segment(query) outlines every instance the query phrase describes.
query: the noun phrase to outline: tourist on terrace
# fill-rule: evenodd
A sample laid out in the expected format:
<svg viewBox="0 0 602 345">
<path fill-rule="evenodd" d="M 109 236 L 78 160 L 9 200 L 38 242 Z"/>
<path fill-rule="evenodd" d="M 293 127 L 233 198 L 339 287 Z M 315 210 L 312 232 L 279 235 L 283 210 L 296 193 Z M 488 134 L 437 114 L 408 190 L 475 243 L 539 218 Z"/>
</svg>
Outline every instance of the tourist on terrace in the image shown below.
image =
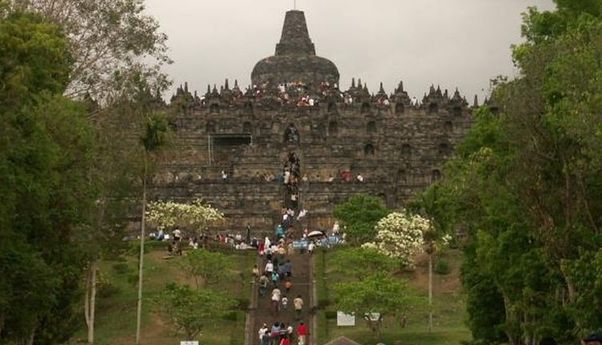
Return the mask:
<svg viewBox="0 0 602 345">
<path fill-rule="evenodd" d="M 302 320 L 299 324 L 298 328 L 297 326 L 298 345 L 305 345 L 306 338 L 308 334 L 308 330 L 306 325 L 305 325 L 303 321 Z"/>
<path fill-rule="evenodd" d="M 288 310 L 287 309 L 288 303 L 288 299 L 286 295 L 284 295 L 281 300 L 281 309 L 284 311 Z"/>
<path fill-rule="evenodd" d="M 275 316 L 279 311 L 281 296 L 281 292 L 278 288 L 274 288 L 272 291 L 271 302 L 272 300 L 272 311 Z M 280 330 L 281 329 L 278 329 L 278 334 Z"/>
<path fill-rule="evenodd" d="M 271 274 L 271 278 L 273 286 L 276 287 L 278 286 L 278 284 L 280 277 L 278 273 L 279 272 L 273 271 Z"/>
<path fill-rule="evenodd" d="M 295 319 L 298 320 L 300 319 L 303 308 L 304 302 L 300 295 L 297 295 L 297 296 L 293 301 L 295 312 Z"/>
<path fill-rule="evenodd" d="M 274 266 L 271 260 L 268 260 L 265 266 L 264 271 L 265 272 L 271 274 L 274 270 Z"/>
<path fill-rule="evenodd" d="M 266 274 L 263 274 L 259 279 L 259 292 L 262 297 L 266 295 L 267 291 L 267 288 L 269 283 L 269 279 Z"/>
<path fill-rule="evenodd" d="M 312 255 L 315 248 L 315 244 L 312 240 L 308 245 L 308 254 Z"/>
<path fill-rule="evenodd" d="M 260 345 L 270 345 L 270 331 L 271 330 L 267 329 L 260 335 Z"/>
<path fill-rule="evenodd" d="M 271 344 L 274 345 L 278 345 L 278 338 L 280 334 L 280 323 L 278 322 L 276 322 L 272 325 L 271 330 Z"/>
<path fill-rule="evenodd" d="M 290 291 L 293 286 L 292 282 L 288 279 L 286 280 L 285 281 L 284 285 L 286 292 L 286 293 L 290 293 Z"/>
<path fill-rule="evenodd" d="M 279 345 L 290 345 L 290 340 L 288 336 L 286 335 L 282 335 L 280 341 Z"/>
<path fill-rule="evenodd" d="M 299 213 L 299 215 L 297 217 L 297 221 L 299 221 L 306 216 L 308 211 L 306 209 L 302 209 Z"/>
<path fill-rule="evenodd" d="M 267 325 L 267 323 L 263 323 L 262 327 L 260 328 L 258 332 L 259 338 L 261 340 L 263 336 L 269 329 Z"/>
</svg>

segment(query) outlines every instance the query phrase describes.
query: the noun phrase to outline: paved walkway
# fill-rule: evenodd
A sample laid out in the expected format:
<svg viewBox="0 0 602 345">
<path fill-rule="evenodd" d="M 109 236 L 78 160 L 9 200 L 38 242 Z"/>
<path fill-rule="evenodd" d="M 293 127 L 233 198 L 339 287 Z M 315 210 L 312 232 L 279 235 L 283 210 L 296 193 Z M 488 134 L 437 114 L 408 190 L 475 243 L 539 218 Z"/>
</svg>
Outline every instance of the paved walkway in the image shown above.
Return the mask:
<svg viewBox="0 0 602 345">
<path fill-rule="evenodd" d="M 252 342 L 247 341 L 246 344 L 259 345 L 259 340 L 258 331 L 264 323 L 267 323 L 269 328 L 276 322 L 283 322 L 286 326 L 293 325 L 294 329 L 291 345 L 297 344 L 296 327 L 301 320 L 308 326 L 310 334 L 312 333 L 311 306 L 313 302 L 313 297 L 311 297 L 313 286 L 310 264 L 311 259 L 308 254 L 293 254 L 284 257 L 291 261 L 293 267 L 291 281 L 294 285 L 287 294 L 281 281 L 278 288 L 282 290 L 284 296 L 286 295 L 289 301 L 287 310 L 282 310 L 277 313 L 272 312 L 271 299 L 272 284 L 268 289 L 266 296 L 259 296 L 256 288 L 253 292 L 257 294 L 256 309 L 250 313 L 252 328 L 251 332 L 252 338 Z M 296 296 L 300 295 L 304 302 L 304 308 L 300 320 L 296 320 L 293 301 Z M 266 258 L 258 258 L 258 265 L 262 270 L 265 265 Z M 312 345 L 309 337 L 307 337 L 306 344 Z"/>
</svg>

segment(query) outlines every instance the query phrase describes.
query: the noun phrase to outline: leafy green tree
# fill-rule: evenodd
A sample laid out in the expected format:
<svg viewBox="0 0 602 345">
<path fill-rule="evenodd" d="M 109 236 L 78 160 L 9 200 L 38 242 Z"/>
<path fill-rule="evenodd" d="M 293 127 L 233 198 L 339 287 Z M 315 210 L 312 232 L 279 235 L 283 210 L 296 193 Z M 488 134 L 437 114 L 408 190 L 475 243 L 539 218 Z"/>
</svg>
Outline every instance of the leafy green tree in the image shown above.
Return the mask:
<svg viewBox="0 0 602 345">
<path fill-rule="evenodd" d="M 230 272 L 234 265 L 231 258 L 219 252 L 212 252 L 205 250 L 193 250 L 183 257 L 180 264 L 184 271 L 195 280 L 196 286 L 198 288 L 205 287 L 211 285 L 217 285 L 222 282 L 229 276 Z"/>
<path fill-rule="evenodd" d="M 355 314 L 363 318 L 374 333 L 379 337 L 382 324 L 383 318 L 398 315 L 402 315 L 409 306 L 418 302 L 413 298 L 411 298 L 405 281 L 393 278 L 391 278 L 388 274 L 379 273 L 363 277 L 363 280 L 336 284 L 334 288 L 337 309 L 349 314 Z M 370 317 L 374 313 L 380 314 L 376 321 Z"/>
<path fill-rule="evenodd" d="M 9 13 L 0 22 L 0 79 L 0 155 L 0 188 L 3 198 L 0 208 L 0 259 L 12 273 L 7 272 L 0 287 L 0 305 L 0 342 L 16 342 L 45 344 L 64 343 L 76 328 L 75 304 L 80 298 L 80 279 L 85 259 L 85 251 L 80 240 L 92 209 L 95 193 L 88 177 L 91 165 L 92 133 L 82 105 L 68 100 L 61 96 L 67 86 L 71 60 L 66 39 L 59 27 L 31 14 Z"/>
<path fill-rule="evenodd" d="M 602 243 L 601 218 L 594 216 L 602 211 L 602 159 L 602 139 L 599 134 L 602 119 L 599 115 L 602 110 L 599 53 L 602 49 L 602 22 L 597 1 L 572 2 L 558 1 L 558 11 L 540 13 L 532 8 L 525 17 L 524 34 L 527 42 L 514 48 L 513 57 L 521 73 L 515 80 L 501 80 L 496 84 L 489 106 L 477 111 L 473 128 L 458 149 L 456 157 L 447 165 L 445 179 L 426 193 L 437 193 L 435 221 L 448 229 L 467 229 L 469 237 L 465 247 L 466 260 L 463 266 L 463 282 L 468 294 L 469 324 L 475 338 L 490 341 L 508 341 L 512 344 L 532 344 L 544 335 L 552 335 L 562 343 L 574 343 L 580 335 L 599 326 L 596 270 L 584 267 L 583 263 L 594 261 Z M 481 311 L 487 304 L 496 307 L 490 314 Z"/>
<path fill-rule="evenodd" d="M 352 247 L 346 247 L 344 248 L 333 252 L 329 260 L 333 261 L 333 266 L 344 270 L 340 272 L 334 272 L 348 276 L 352 276 L 359 280 L 376 272 L 391 273 L 397 266 L 397 262 L 388 256 L 373 248 Z"/>
<path fill-rule="evenodd" d="M 0 22 L 0 62 L 2 66 L 0 70 L 0 78 L 2 85 L 0 96 L 0 111 L 17 110 L 25 104 L 35 101 L 32 96 L 46 92 L 51 94 L 62 93 L 69 81 L 69 75 L 71 68 L 71 56 L 68 50 L 68 44 L 59 27 L 44 21 L 40 18 L 33 15 L 23 14 L 12 14 Z"/>
<path fill-rule="evenodd" d="M 164 114 L 154 112 L 146 113 L 143 107 L 142 111 L 146 116 L 142 137 L 140 138 L 143 150 L 142 149 L 143 170 L 141 178 L 142 182 L 142 201 L 140 242 L 138 294 L 137 315 L 136 345 L 140 343 L 141 318 L 142 310 L 143 276 L 144 252 L 146 217 L 146 210 L 148 199 L 148 191 L 149 185 L 152 180 L 150 176 L 150 165 L 158 152 L 163 148 L 167 140 L 168 128 L 167 121 Z"/>
<path fill-rule="evenodd" d="M 166 80 L 160 69 L 162 65 L 171 62 L 167 56 L 166 35 L 160 32 L 157 21 L 146 14 L 143 0 L 88 0 L 84 2 L 68 0 L 3 0 L 4 6 L 0 8 L 0 18 L 6 17 L 11 13 L 27 11 L 38 15 L 46 20 L 60 26 L 68 39 L 69 52 L 73 62 L 67 92 L 69 96 L 83 97 L 86 93 L 106 103 L 115 98 L 115 82 L 124 79 L 134 79 L 140 75 L 145 75 L 147 79 L 153 79 L 158 84 L 165 84 Z"/>
<path fill-rule="evenodd" d="M 209 321 L 222 316 L 236 306 L 236 301 L 218 292 L 208 289 L 193 289 L 186 285 L 180 285 L 175 283 L 171 283 L 167 285 L 166 289 L 155 298 L 155 302 L 158 307 L 158 311 L 165 316 L 167 320 L 177 333 L 183 333 L 188 340 L 195 340 Z"/>
<path fill-rule="evenodd" d="M 336 206 L 333 213 L 334 217 L 342 221 L 342 225 L 350 241 L 357 244 L 373 240 L 376 234 L 375 227 L 378 221 L 391 212 L 383 205 L 382 199 L 372 196 L 364 195 L 357 195 L 350 198 L 342 204 Z"/>
</svg>

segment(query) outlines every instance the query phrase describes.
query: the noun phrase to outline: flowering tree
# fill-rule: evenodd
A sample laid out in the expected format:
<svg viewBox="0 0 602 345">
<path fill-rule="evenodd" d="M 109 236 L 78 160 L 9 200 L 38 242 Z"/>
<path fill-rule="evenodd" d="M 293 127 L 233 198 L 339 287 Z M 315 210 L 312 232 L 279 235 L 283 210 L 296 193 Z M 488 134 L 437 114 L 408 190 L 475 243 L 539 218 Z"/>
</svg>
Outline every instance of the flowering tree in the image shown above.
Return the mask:
<svg viewBox="0 0 602 345">
<path fill-rule="evenodd" d="M 153 202 L 149 203 L 147 214 L 148 221 L 158 226 L 167 227 L 172 227 L 178 225 L 187 225 L 192 227 L 195 231 L 200 232 L 206 230 L 209 224 L 222 220 L 224 216 L 221 212 L 211 206 L 206 204 L 202 200 L 198 199 L 189 204 L 177 203 L 172 201 L 162 202 Z"/>
<path fill-rule="evenodd" d="M 415 263 L 413 259 L 414 254 L 423 249 L 424 241 L 424 234 L 431 230 L 431 225 L 430 221 L 418 215 L 413 215 L 405 211 L 400 212 L 394 212 L 383 218 L 378 222 L 375 228 L 377 233 L 374 242 L 365 243 L 362 247 L 367 248 L 373 248 L 388 256 L 398 259 L 405 266 L 411 266 Z"/>
</svg>

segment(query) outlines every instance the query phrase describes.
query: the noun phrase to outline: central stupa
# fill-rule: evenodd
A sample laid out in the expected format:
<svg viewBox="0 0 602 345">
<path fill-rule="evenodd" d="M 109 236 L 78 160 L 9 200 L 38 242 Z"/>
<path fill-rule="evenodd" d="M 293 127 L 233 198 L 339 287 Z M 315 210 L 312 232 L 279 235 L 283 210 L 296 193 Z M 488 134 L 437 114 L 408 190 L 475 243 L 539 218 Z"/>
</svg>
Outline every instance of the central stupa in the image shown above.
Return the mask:
<svg viewBox="0 0 602 345">
<path fill-rule="evenodd" d="M 256 64 L 251 75 L 252 83 L 257 86 L 266 83 L 274 85 L 286 82 L 302 82 L 308 85 L 316 86 L 323 82 L 328 82 L 332 84 L 338 84 L 339 78 L 339 73 L 335 64 L 329 60 L 316 55 L 314 45 L 309 36 L 304 12 L 297 10 L 290 10 L 286 14 L 280 41 L 276 46 L 275 55 L 263 59 Z"/>
</svg>

